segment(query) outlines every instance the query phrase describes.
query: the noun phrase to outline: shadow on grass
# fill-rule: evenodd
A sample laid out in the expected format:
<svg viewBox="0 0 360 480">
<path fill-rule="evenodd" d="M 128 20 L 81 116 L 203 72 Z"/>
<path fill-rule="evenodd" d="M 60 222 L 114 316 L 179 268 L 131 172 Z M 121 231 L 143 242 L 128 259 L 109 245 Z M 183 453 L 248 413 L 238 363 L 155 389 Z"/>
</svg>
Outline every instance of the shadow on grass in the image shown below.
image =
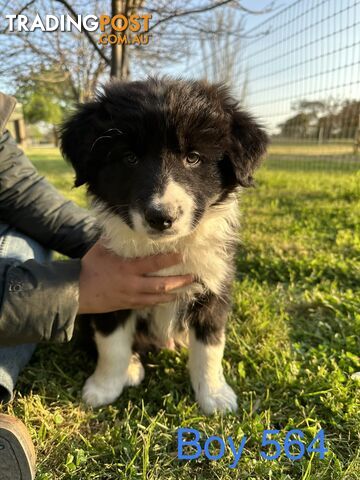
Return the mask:
<svg viewBox="0 0 360 480">
<path fill-rule="evenodd" d="M 86 411 L 92 409 L 83 403 L 81 396 L 82 389 L 87 378 L 94 372 L 96 364 L 94 358 L 87 352 L 78 348 L 75 341 L 61 345 L 45 344 L 38 347 L 29 365 L 21 377 L 17 387 L 23 396 L 33 394 L 39 395 L 44 403 L 50 410 L 55 401 L 57 405 L 70 404 L 75 408 L 79 406 Z M 185 398 L 190 397 L 189 407 L 193 407 L 195 403 L 186 366 L 186 360 L 183 354 L 176 354 L 170 351 L 164 350 L 157 353 L 149 353 L 144 364 L 145 372 L 145 378 L 140 386 L 125 388 L 119 399 L 113 402 L 113 406 L 122 410 L 130 403 L 137 406 L 143 401 L 149 415 L 156 415 L 161 408 L 167 408 L 167 413 L 174 414 L 177 406 Z M 100 410 L 96 410 L 96 415 L 101 414 Z M 171 396 L 167 403 L 166 399 L 167 395 Z"/>
</svg>

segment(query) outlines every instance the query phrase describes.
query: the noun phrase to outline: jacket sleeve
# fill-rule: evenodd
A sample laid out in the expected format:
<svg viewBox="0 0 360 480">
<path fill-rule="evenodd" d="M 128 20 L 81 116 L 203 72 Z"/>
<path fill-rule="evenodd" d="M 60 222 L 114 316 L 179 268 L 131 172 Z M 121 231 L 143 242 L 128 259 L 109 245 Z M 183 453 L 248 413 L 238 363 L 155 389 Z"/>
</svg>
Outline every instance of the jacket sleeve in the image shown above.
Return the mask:
<svg viewBox="0 0 360 480">
<path fill-rule="evenodd" d="M 11 225 L 47 247 L 74 258 L 63 262 L 41 263 L 31 260 L 22 263 L 13 259 L 0 259 L 0 345 L 7 345 L 36 342 L 43 340 L 66 341 L 71 338 L 78 309 L 78 284 L 81 264 L 79 260 L 96 240 L 98 235 L 94 220 L 87 212 L 68 201 L 40 175 L 16 144 L 8 132 L 1 133 L 15 104 L 15 100 L 0 93 L 0 221 Z"/>
<path fill-rule="evenodd" d="M 80 260 L 56 261 L 42 264 L 30 259 L 24 263 L 14 260 L 1 259 L 0 264 L 0 346 L 6 346 L 25 343 L 30 343 L 49 340 L 62 342 L 71 340 L 78 308 L 78 283 L 80 268 Z"/>
<path fill-rule="evenodd" d="M 87 211 L 67 200 L 50 184 L 38 173 L 32 164 L 17 146 L 7 130 L 0 138 L 0 219 L 21 231 L 36 240 L 43 245 L 51 249 L 73 258 L 78 258 L 82 257 L 99 236 L 94 219 Z"/>
</svg>

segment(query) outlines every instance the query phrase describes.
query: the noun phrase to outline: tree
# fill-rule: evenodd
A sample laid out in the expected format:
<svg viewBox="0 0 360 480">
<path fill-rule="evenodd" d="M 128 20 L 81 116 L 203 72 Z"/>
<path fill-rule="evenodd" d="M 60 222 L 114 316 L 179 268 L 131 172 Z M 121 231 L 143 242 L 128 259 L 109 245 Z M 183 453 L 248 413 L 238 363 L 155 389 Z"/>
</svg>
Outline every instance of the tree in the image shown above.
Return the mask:
<svg viewBox="0 0 360 480">
<path fill-rule="evenodd" d="M 2 47 L 0 54 L 0 73 L 3 82 L 19 99 L 26 107 L 26 118 L 30 122 L 40 119 L 54 125 L 74 103 L 87 101 L 91 98 L 96 87 L 110 76 L 126 79 L 132 75 L 158 74 L 168 65 L 180 63 L 186 56 L 201 61 L 197 53 L 201 47 L 210 49 L 211 54 L 223 59 L 220 70 L 209 79 L 218 81 L 223 80 L 232 83 L 236 77 L 234 66 L 240 62 L 239 49 L 232 40 L 240 40 L 244 33 L 244 16 L 255 15 L 271 11 L 273 4 L 262 10 L 253 11 L 243 6 L 241 0 L 200 0 L 188 2 L 181 0 L 107 0 L 108 11 L 101 0 L 14 0 L 10 3 L 6 0 L 0 0 L 0 9 L 6 14 L 25 14 L 32 20 L 39 11 L 47 14 L 70 15 L 75 19 L 79 15 L 107 13 L 113 15 L 121 13 L 127 16 L 135 12 L 152 15 L 149 31 L 151 42 L 145 46 L 118 44 L 111 47 L 98 44 L 99 32 L 62 32 L 58 30 L 51 32 L 8 32 L 6 25 L 0 32 Z M 244 86 L 238 89 L 238 98 L 243 98 L 246 91 L 246 71 L 241 76 Z M 111 33 L 110 26 L 106 32 Z M 14 93 L 14 85 L 18 86 Z M 55 141 L 57 139 L 54 126 Z"/>
<path fill-rule="evenodd" d="M 32 125 L 42 122 L 52 125 L 55 146 L 57 145 L 58 139 L 56 126 L 62 121 L 65 112 L 76 100 L 72 91 L 69 87 L 69 77 L 63 74 L 60 68 L 55 65 L 51 67 L 41 66 L 37 69 L 32 69 L 29 74 L 19 77 L 17 86 L 16 97 L 23 105 L 23 111 L 25 120 Z"/>
<path fill-rule="evenodd" d="M 322 114 L 327 111 L 328 107 L 328 105 L 326 101 L 319 100 L 315 101 L 302 100 L 295 102 L 291 105 L 292 110 L 293 110 L 307 114 L 310 114 L 312 117 L 317 118 Z"/>
<path fill-rule="evenodd" d="M 322 138 L 326 139 L 333 138 L 349 138 L 354 139 L 356 135 L 359 126 L 360 106 L 360 101 L 347 99 L 340 103 L 331 101 L 331 98 L 327 103 L 328 107 L 326 112 L 317 120 L 317 127 L 318 137 L 321 133 Z"/>
<path fill-rule="evenodd" d="M 286 120 L 285 122 L 279 125 L 281 128 L 281 135 L 285 137 L 292 138 L 305 138 L 308 134 L 310 123 L 312 116 L 306 113 L 301 112 Z"/>
<path fill-rule="evenodd" d="M 212 34 L 202 33 L 200 37 L 202 58 L 201 56 L 202 77 L 203 76 L 212 82 L 222 82 L 231 86 L 240 102 L 244 102 L 246 96 L 248 79 L 247 71 L 243 61 L 243 57 L 244 51 L 241 47 L 242 38 L 246 38 L 244 17 L 235 20 L 229 11 L 226 15 L 218 17 L 215 14 L 212 22 L 214 29 Z M 227 33 L 229 30 L 237 33 L 239 37 L 235 42 L 233 37 Z"/>
<path fill-rule="evenodd" d="M 77 31 L 65 34 L 59 30 L 52 32 L 16 32 L 9 34 L 5 28 L 0 34 L 2 46 L 0 54 L 0 73 L 3 81 L 10 91 L 20 82 L 22 78 L 31 78 L 33 71 L 41 67 L 53 71 L 56 65 L 57 75 L 66 78 L 68 89 L 73 99 L 78 102 L 86 101 L 91 97 L 97 84 L 104 74 L 107 68 L 107 62 L 99 54 L 98 46 L 94 47 L 87 36 Z M 43 12 L 64 14 L 68 12 L 64 6 L 59 10 L 59 4 L 57 0 L 31 0 L 27 2 L 18 0 L 11 3 L 12 8 L 10 9 L 6 0 L 0 0 L 1 10 L 6 13 L 25 13 L 32 19 L 38 11 Z M 98 0 L 79 0 L 78 3 L 83 10 L 95 11 L 95 7 L 99 4 Z M 52 79 L 48 77 L 48 87 L 52 86 Z M 96 44 L 95 40 L 92 36 L 92 41 Z"/>
<path fill-rule="evenodd" d="M 281 129 L 281 134 L 286 137 L 299 138 L 315 138 L 319 139 L 342 138 L 356 139 L 360 128 L 360 101 L 347 99 L 340 103 L 332 98 L 325 100 L 312 101 L 302 100 L 293 104 L 292 109 L 298 112 L 280 125 Z"/>
<path fill-rule="evenodd" d="M 0 33 L 3 37 L 3 49 L 0 55 L 0 73 L 14 77 L 16 67 L 25 69 L 34 62 L 43 63 L 60 64 L 70 77 L 73 90 L 77 92 L 78 100 L 85 100 L 98 82 L 108 72 L 117 77 L 124 79 L 130 77 L 130 71 L 152 72 L 155 64 L 157 72 L 165 63 L 175 63 L 183 59 L 185 55 L 191 55 L 199 45 L 198 40 L 200 34 L 216 35 L 225 33 L 229 37 L 239 37 L 243 32 L 223 25 L 222 31 L 213 28 L 213 12 L 217 11 L 220 17 L 230 12 L 233 18 L 247 15 L 260 14 L 270 11 L 273 7 L 271 2 L 265 10 L 253 11 L 243 6 L 241 0 L 198 0 L 197 4 L 180 0 L 122 0 L 108 0 L 113 14 L 121 12 L 127 15 L 137 10 L 153 16 L 149 30 L 152 40 L 146 47 L 119 44 L 110 48 L 98 45 L 96 34 L 89 32 L 80 33 L 75 31 L 71 33 L 51 32 L 32 33 L 30 37 L 22 32 L 15 32 L 9 36 L 6 27 Z M 8 0 L 0 0 L 0 8 L 7 13 L 25 13 L 31 17 L 38 11 L 50 13 L 77 15 L 91 12 L 96 13 L 104 13 L 104 2 L 97 0 L 79 0 L 72 2 L 65 0 L 13 0 L 10 12 Z"/>
<path fill-rule="evenodd" d="M 340 133 L 343 138 L 355 138 L 357 134 L 358 130 L 360 126 L 360 101 L 352 100 L 345 100 L 342 105 L 341 109 L 337 116 L 337 118 L 339 125 Z"/>
<path fill-rule="evenodd" d="M 58 138 L 56 126 L 62 119 L 62 113 L 59 105 L 53 102 L 48 98 L 37 93 L 33 92 L 29 98 L 28 102 L 24 104 L 24 118 L 31 124 L 36 124 L 42 121 L 52 125 L 53 129 L 53 133 L 54 143 L 57 147 L 58 143 Z"/>
</svg>

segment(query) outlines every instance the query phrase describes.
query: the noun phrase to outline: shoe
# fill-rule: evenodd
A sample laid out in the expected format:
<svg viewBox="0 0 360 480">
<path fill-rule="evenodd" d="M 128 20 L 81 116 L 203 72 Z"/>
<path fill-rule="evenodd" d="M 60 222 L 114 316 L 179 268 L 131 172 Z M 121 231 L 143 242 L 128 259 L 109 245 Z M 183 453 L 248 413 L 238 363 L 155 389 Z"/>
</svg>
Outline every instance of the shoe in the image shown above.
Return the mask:
<svg viewBox="0 0 360 480">
<path fill-rule="evenodd" d="M 0 414 L 0 480 L 33 480 L 35 476 L 35 466 L 36 456 L 34 446 L 28 431 L 24 424 L 16 418 L 8 415 Z"/>
</svg>

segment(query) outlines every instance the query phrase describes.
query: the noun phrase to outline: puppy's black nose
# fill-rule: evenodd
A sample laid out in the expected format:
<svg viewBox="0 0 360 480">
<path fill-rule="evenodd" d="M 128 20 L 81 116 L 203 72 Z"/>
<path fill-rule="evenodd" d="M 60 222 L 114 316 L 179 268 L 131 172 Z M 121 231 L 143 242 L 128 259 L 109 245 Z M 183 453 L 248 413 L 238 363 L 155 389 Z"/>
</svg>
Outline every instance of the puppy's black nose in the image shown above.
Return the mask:
<svg viewBox="0 0 360 480">
<path fill-rule="evenodd" d="M 169 229 L 172 225 L 175 219 L 169 212 L 163 209 L 159 208 L 149 207 L 145 212 L 145 218 L 147 222 L 152 228 L 157 230 L 162 231 Z"/>
</svg>

